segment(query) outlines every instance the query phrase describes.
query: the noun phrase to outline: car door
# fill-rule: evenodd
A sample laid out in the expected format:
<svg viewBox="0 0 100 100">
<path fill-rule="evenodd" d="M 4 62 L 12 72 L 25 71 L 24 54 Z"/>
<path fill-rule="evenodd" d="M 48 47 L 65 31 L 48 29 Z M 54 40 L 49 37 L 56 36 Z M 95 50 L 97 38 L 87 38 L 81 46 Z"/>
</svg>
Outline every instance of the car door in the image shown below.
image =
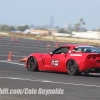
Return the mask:
<svg viewBox="0 0 100 100">
<path fill-rule="evenodd" d="M 49 70 L 51 69 L 51 63 L 52 57 L 54 52 L 59 50 L 59 48 L 55 49 L 57 50 L 52 51 L 52 55 L 49 53 L 44 55 L 42 60 L 43 66 L 44 64 L 44 69 Z"/>
<path fill-rule="evenodd" d="M 45 67 L 46 70 L 58 71 L 62 71 L 61 70 L 63 67 L 65 62 L 65 58 L 67 55 L 67 53 L 69 49 L 68 47 L 61 47 L 57 49 L 52 52 L 53 54 L 45 58 L 45 62 L 44 63 L 46 64 Z M 48 63 L 47 64 L 47 62 L 48 62 Z"/>
<path fill-rule="evenodd" d="M 54 54 L 51 59 L 51 66 L 50 66 L 52 70 L 59 71 L 61 71 L 64 65 L 66 54 Z"/>
</svg>

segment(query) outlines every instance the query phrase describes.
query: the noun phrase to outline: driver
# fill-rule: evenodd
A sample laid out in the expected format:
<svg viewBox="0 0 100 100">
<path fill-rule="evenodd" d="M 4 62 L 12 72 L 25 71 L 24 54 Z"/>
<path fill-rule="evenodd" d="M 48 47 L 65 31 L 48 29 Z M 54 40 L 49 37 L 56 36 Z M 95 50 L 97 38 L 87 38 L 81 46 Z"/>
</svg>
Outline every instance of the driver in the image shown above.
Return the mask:
<svg viewBox="0 0 100 100">
<path fill-rule="evenodd" d="M 63 52 L 60 54 L 65 54 Z"/>
</svg>

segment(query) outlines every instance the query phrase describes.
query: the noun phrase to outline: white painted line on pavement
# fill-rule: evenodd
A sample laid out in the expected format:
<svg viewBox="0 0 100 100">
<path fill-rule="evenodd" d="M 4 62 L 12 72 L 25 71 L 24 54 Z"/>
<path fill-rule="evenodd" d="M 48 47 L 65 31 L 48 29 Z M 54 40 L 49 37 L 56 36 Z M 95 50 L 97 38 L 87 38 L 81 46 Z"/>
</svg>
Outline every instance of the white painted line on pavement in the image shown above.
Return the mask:
<svg viewBox="0 0 100 100">
<path fill-rule="evenodd" d="M 26 57 L 28 56 L 23 56 L 11 55 L 14 57 Z"/>
<path fill-rule="evenodd" d="M 14 62 L 11 62 L 0 60 L 0 62 L 8 63 L 13 64 L 24 66 L 25 64 L 18 63 Z"/>
<path fill-rule="evenodd" d="M 8 43 L 0 42 L 0 45 L 8 45 L 13 43 Z"/>
<path fill-rule="evenodd" d="M 4 79 L 17 80 L 24 81 L 37 82 L 46 83 L 59 84 L 67 85 L 80 86 L 89 87 L 93 87 L 100 88 L 100 86 L 98 85 L 94 85 L 82 84 L 68 83 L 61 82 L 57 82 L 46 80 L 41 80 L 37 79 L 35 80 L 22 78 L 14 77 L 0 77 L 0 79 Z"/>
<path fill-rule="evenodd" d="M 5 53 L 3 52 L 9 53 L 11 51 L 0 51 L 0 53 Z M 12 53 L 20 53 L 18 52 L 12 51 Z"/>
<path fill-rule="evenodd" d="M 5 96 L 1 95 L 3 96 L 0 96 L 1 99 L 2 97 L 2 100 L 4 99 L 13 100 L 28 100 L 30 99 L 25 99 L 13 97 L 9 97 L 4 95 Z"/>
<path fill-rule="evenodd" d="M 79 86 L 92 87 L 100 88 L 100 86 L 98 85 L 93 85 L 87 84 L 83 84 L 69 83 L 61 82 L 57 82 L 46 80 L 38 79 L 34 80 L 30 79 L 19 78 L 13 77 L 0 77 L 0 79 L 4 79 L 17 80 L 25 81 L 38 82 L 46 83 L 59 84 L 68 85 Z M 22 64 L 13 62 L 3 61 L 1 60 L 0 62 L 10 63 L 11 64 L 15 64 L 23 66 L 26 64 Z"/>
<path fill-rule="evenodd" d="M 30 47 L 26 46 L 28 47 L 24 46 L 22 46 L 16 45 L 18 46 L 6 45 L 0 45 L 1 46 L 5 46 L 14 47 L 18 48 L 16 47 L 28 48 L 37 48 L 42 47 L 43 49 L 43 46 L 37 45 L 39 46 L 35 45 L 34 45 Z"/>
<path fill-rule="evenodd" d="M 5 46 L 19 48 L 17 47 L 24 48 L 28 48 L 26 49 L 33 48 L 38 48 L 43 49 L 47 47 L 47 46 L 35 45 L 30 45 L 32 46 L 28 45 L 30 46 L 29 48 L 27 44 L 27 46 L 17 45 L 18 46 L 7 45 L 0 45 L 1 46 Z M 55 46 L 50 46 L 53 47 Z"/>
<path fill-rule="evenodd" d="M 26 57 L 28 56 L 23 56 L 11 55 L 14 57 Z M 9 56 L 7 55 L 0 55 L 1 56 Z"/>
</svg>

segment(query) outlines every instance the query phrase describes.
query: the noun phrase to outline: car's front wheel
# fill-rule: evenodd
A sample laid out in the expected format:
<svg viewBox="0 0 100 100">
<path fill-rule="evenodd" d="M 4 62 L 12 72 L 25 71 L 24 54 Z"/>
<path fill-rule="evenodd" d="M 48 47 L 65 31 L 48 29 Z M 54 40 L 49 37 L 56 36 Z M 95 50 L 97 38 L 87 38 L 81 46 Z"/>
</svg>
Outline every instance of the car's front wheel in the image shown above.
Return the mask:
<svg viewBox="0 0 100 100">
<path fill-rule="evenodd" d="M 73 75 L 80 75 L 81 73 L 79 71 L 77 63 L 73 60 L 69 60 L 67 63 L 67 68 L 68 74 Z"/>
<path fill-rule="evenodd" d="M 37 60 L 33 57 L 29 57 L 28 61 L 27 65 L 28 63 L 28 70 L 33 71 L 38 71 L 38 65 Z"/>
</svg>

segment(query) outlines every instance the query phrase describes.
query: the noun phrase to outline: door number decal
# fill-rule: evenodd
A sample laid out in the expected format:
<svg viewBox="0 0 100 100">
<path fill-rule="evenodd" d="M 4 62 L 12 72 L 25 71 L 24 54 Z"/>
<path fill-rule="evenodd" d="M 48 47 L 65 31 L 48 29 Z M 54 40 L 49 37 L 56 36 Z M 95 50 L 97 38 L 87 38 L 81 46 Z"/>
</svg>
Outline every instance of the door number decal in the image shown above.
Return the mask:
<svg viewBox="0 0 100 100">
<path fill-rule="evenodd" d="M 58 66 L 59 65 L 59 61 L 57 60 L 51 60 L 51 66 Z"/>
</svg>

